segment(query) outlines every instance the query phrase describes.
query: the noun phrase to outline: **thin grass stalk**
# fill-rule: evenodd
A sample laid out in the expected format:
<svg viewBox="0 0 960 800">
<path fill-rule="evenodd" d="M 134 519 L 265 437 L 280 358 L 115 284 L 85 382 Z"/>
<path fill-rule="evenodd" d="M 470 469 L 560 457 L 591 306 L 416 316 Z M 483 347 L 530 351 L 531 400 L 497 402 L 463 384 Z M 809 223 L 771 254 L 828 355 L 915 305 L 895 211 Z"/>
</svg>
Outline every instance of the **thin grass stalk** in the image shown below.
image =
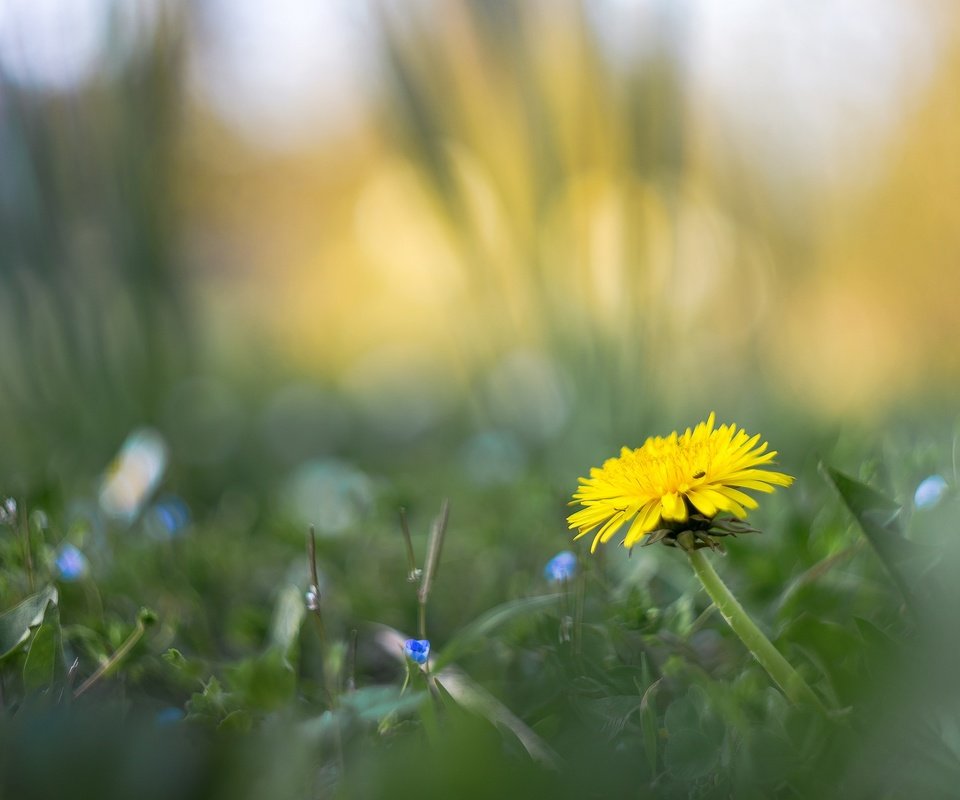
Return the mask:
<svg viewBox="0 0 960 800">
<path fill-rule="evenodd" d="M 425 564 L 418 593 L 419 612 L 418 617 L 418 634 L 421 639 L 426 639 L 426 609 L 433 581 L 438 571 L 441 553 L 449 518 L 449 501 L 445 498 L 442 503 L 440 512 L 433 523 L 429 539 Z"/>
<path fill-rule="evenodd" d="M 319 575 L 317 565 L 316 554 L 315 527 L 310 524 L 307 542 L 307 551 L 311 582 L 309 589 L 315 599 L 308 607 L 313 614 L 317 624 L 317 628 L 323 649 L 324 657 L 326 656 L 326 634 L 320 602 Z"/>
</svg>

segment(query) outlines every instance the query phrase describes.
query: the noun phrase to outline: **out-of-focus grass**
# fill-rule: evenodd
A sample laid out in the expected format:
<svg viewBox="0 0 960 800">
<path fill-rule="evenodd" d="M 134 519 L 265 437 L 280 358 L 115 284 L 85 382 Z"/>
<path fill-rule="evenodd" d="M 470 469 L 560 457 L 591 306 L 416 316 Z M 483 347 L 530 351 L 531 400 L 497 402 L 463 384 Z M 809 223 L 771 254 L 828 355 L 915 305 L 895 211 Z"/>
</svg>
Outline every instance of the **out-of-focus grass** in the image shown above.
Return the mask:
<svg viewBox="0 0 960 800">
<path fill-rule="evenodd" d="M 950 796 L 958 770 L 954 608 L 956 469 L 955 363 L 928 342 L 953 335 L 956 317 L 929 311 L 950 296 L 952 237 L 938 249 L 908 247 L 920 231 L 932 241 L 954 224 L 938 190 L 951 177 L 930 167 L 954 123 L 934 80 L 925 110 L 904 122 L 904 167 L 883 170 L 870 197 L 832 189 L 776 206 L 754 166 L 729 161 L 685 95 L 681 60 L 666 47 L 627 71 L 613 71 L 576 5 L 550 21 L 532 4 L 447 5 L 434 24 L 385 11 L 379 22 L 385 76 L 369 129 L 316 153 L 270 157 L 236 141 L 184 92 L 190 10 L 170 18 L 139 57 L 68 97 L 0 83 L 0 495 L 19 502 L 0 529 L 0 597 L 5 610 L 55 584 L 56 602 L 41 593 L 31 626 L 1 661 L 0 784 L 8 795 L 247 797 L 555 795 L 559 796 Z M 790 708 L 699 593 L 680 553 L 660 548 L 587 554 L 571 543 L 564 516 L 577 477 L 625 444 L 693 423 L 712 409 L 771 440 L 796 486 L 765 500 L 752 519 L 765 535 L 733 542 L 719 568 L 753 615 L 837 715 L 824 721 Z M 406 507 L 421 566 L 430 524 L 444 497 L 453 510 L 426 622 L 435 656 L 456 641 L 458 670 L 434 691 L 417 671 L 406 693 L 397 636 L 416 634 L 417 587 L 409 582 L 398 514 Z M 303 537 L 316 524 L 325 646 L 302 601 L 309 582 Z M 69 697 L 129 639 L 142 605 L 158 618 L 115 669 L 71 702 Z M 546 560 L 570 547 L 582 558 L 568 588 L 547 583 Z M 913 490 L 929 474 L 943 475 L 950 491 L 932 508 L 915 508 Z M 919 299 L 890 308 L 904 287 L 890 276 L 914 252 Z M 818 468 L 821 461 L 891 497 L 897 514 L 852 483 L 828 484 Z M 118 479 L 130 513 L 109 513 L 101 494 Z M 71 576 L 61 560 L 68 542 L 87 560 L 84 574 Z M 873 238 L 873 218 L 885 219 L 881 247 Z M 889 533 L 897 554 L 872 544 Z"/>
<path fill-rule="evenodd" d="M 658 796 L 809 793 L 870 796 L 884 786 L 936 796 L 950 792 L 954 693 L 945 677 L 955 659 L 949 607 L 955 569 L 950 520 L 956 512 L 955 493 L 929 509 L 913 509 L 908 493 L 898 515 L 851 504 L 871 524 L 895 524 L 905 532 L 914 591 L 926 598 L 918 618 L 832 488 L 801 461 L 808 450 L 796 443 L 780 461 L 798 476 L 798 485 L 767 500 L 752 519 L 766 533 L 732 542 L 718 567 L 776 643 L 840 717 L 832 725 L 792 710 L 709 607 L 678 551 L 654 547 L 627 558 L 613 548 L 582 558 L 568 593 L 545 582 L 545 560 L 567 542 L 561 508 L 568 488 L 541 476 L 483 492 L 438 465 L 407 475 L 403 464 L 379 472 L 380 498 L 337 539 L 319 541 L 322 607 L 328 642 L 349 641 L 352 627 L 359 631 L 354 678 L 358 693 L 340 696 L 342 771 L 321 675 L 322 648 L 301 603 L 308 580 L 301 527 L 274 508 L 248 529 L 195 501 L 195 523 L 172 539 L 151 540 L 147 524 L 107 525 L 99 533 L 64 530 L 67 509 L 46 504 L 49 523 L 33 535 L 33 579 L 38 587 L 50 580 L 56 546 L 64 537 L 80 544 L 91 569 L 79 582 L 59 578 L 57 614 L 45 624 L 63 626 L 64 668 L 77 657 L 83 678 L 130 633 L 139 604 L 151 606 L 159 619 L 120 667 L 69 707 L 57 702 L 63 682 L 33 696 L 22 696 L 21 677 L 37 634 L 5 661 L 5 786 L 47 786 L 34 764 L 39 757 L 70 765 L 84 753 L 75 724 L 107 747 L 118 724 L 129 730 L 124 760 L 137 766 L 120 771 L 113 752 L 93 757 L 99 768 L 61 772 L 70 785 L 101 786 L 101 771 L 116 776 L 103 796 L 123 796 L 158 771 L 178 770 L 177 791 L 239 791 L 241 796 L 295 796 L 310 783 L 372 797 L 390 791 L 430 796 L 489 795 L 529 786 L 567 796 L 647 790 Z M 409 509 L 415 550 L 422 564 L 428 523 L 436 510 L 434 485 L 451 491 L 452 519 L 428 613 L 428 634 L 437 657 L 472 621 L 497 605 L 554 592 L 555 602 L 507 617 L 458 649 L 457 664 L 556 753 L 561 772 L 535 765 L 508 727 L 499 729 L 445 694 L 443 712 L 424 693 L 397 716 L 390 713 L 396 693 L 404 673 L 396 654 L 382 648 L 381 623 L 411 636 L 416 628 L 416 586 L 409 584 L 396 512 L 400 493 Z M 5 598 L 28 593 L 18 529 L 4 526 Z M 917 472 L 903 456 L 889 463 L 892 485 L 913 487 Z M 926 445 L 923 466 L 949 473 L 950 449 Z M 167 708 L 186 709 L 191 717 L 158 730 L 152 717 Z M 180 750 L 187 735 L 203 744 L 187 758 Z M 31 724 L 46 732 L 26 735 Z"/>
<path fill-rule="evenodd" d="M 0 76 L 0 151 L 3 206 L 0 215 L 0 412 L 6 421 L 1 459 L 8 490 L 24 491 L 48 474 L 58 479 L 91 474 L 134 426 L 159 420 L 163 398 L 173 379 L 189 360 L 190 325 L 182 273 L 176 269 L 179 224 L 172 201 L 180 89 L 176 68 L 180 48 L 160 30 L 148 51 L 137 55 L 121 74 L 108 76 L 76 95 L 59 97 L 31 92 Z"/>
</svg>

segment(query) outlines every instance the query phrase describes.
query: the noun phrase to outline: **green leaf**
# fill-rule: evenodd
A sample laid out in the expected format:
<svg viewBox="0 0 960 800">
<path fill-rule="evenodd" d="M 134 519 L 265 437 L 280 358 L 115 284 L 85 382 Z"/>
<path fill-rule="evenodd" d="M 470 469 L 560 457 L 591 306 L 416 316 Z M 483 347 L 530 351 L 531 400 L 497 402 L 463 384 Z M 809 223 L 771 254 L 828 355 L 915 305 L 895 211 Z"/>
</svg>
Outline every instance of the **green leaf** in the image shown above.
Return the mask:
<svg viewBox="0 0 960 800">
<path fill-rule="evenodd" d="M 840 665 L 848 659 L 857 655 L 861 650 L 862 644 L 858 636 L 848 628 L 831 621 L 821 619 L 810 614 L 801 614 L 785 626 L 777 640 L 778 644 L 792 642 L 809 649 L 818 654 L 823 661 L 831 665 Z"/>
<path fill-rule="evenodd" d="M 719 750 L 712 746 L 705 736 L 695 729 L 682 729 L 670 734 L 664 753 L 664 762 L 668 770 L 677 777 L 686 780 L 695 780 L 709 773 L 718 760 Z"/>
<path fill-rule="evenodd" d="M 296 688 L 296 677 L 285 657 L 279 650 L 271 648 L 259 656 L 241 661 L 227 671 L 228 684 L 232 694 L 236 695 L 238 705 L 256 710 L 270 711 L 279 709 L 293 698 Z"/>
<path fill-rule="evenodd" d="M 819 466 L 822 474 L 835 486 L 850 509 L 858 519 L 865 516 L 874 524 L 891 531 L 899 532 L 897 520 L 902 507 L 892 499 L 878 491 L 820 462 Z"/>
<path fill-rule="evenodd" d="M 483 716 L 497 727 L 511 731 L 533 759 L 556 768 L 559 763 L 559 756 L 543 741 L 518 717 L 498 699 L 475 682 L 463 671 L 454 667 L 449 667 L 437 675 L 437 684 L 456 704 L 470 712 Z M 426 704 L 421 711 L 421 720 L 426 727 L 434 717 L 435 711 L 433 704 Z"/>
<path fill-rule="evenodd" d="M 0 614 L 0 659 L 6 658 L 22 644 L 29 636 L 30 629 L 42 623 L 48 605 L 58 603 L 58 592 L 54 586 L 47 586 L 39 592 L 26 598 L 17 605 Z"/>
<path fill-rule="evenodd" d="M 53 683 L 58 655 L 60 634 L 58 626 L 48 622 L 41 625 L 37 630 L 30 645 L 23 669 L 24 689 L 29 692 L 40 691 L 47 688 Z"/>
<path fill-rule="evenodd" d="M 601 730 L 612 739 L 620 735 L 629 722 L 632 715 L 640 710 L 642 705 L 642 698 L 638 695 L 615 695 L 585 701 L 584 707 L 587 712 L 597 718 L 601 725 Z"/>
<path fill-rule="evenodd" d="M 203 687 L 202 692 L 194 693 L 187 704 L 188 718 L 210 720 L 218 722 L 226 715 L 226 704 L 228 698 L 217 678 L 212 676 Z"/>
<path fill-rule="evenodd" d="M 62 626 L 64 638 L 70 643 L 71 649 L 83 651 L 75 653 L 90 659 L 93 663 L 99 663 L 108 658 L 109 653 L 100 634 L 90 628 L 74 624 Z"/>
<path fill-rule="evenodd" d="M 428 695 L 424 692 L 408 692 L 402 695 L 396 687 L 390 686 L 372 686 L 344 695 L 341 700 L 341 707 L 352 710 L 361 720 L 369 722 L 376 722 L 391 713 L 402 713 L 415 709 Z"/>
<path fill-rule="evenodd" d="M 437 672 L 459 655 L 475 646 L 485 637 L 502 625 L 522 615 L 558 605 L 560 601 L 559 595 L 552 594 L 520 599 L 501 604 L 486 612 L 460 630 L 447 644 L 438 656 L 433 669 Z"/>
<path fill-rule="evenodd" d="M 398 688 L 393 686 L 371 686 L 342 696 L 340 707 L 335 711 L 327 711 L 316 717 L 304 721 L 300 728 L 305 737 L 312 741 L 317 741 L 334 733 L 337 727 L 346 724 L 348 719 L 353 718 L 368 723 L 377 723 L 412 711 L 429 698 L 428 693 L 423 691 L 408 692 L 401 694 Z"/>
<path fill-rule="evenodd" d="M 664 722 L 665 727 L 671 736 L 675 733 L 687 729 L 697 730 L 700 726 L 700 715 L 699 711 L 688 693 L 672 702 L 667 709 Z"/>
<path fill-rule="evenodd" d="M 289 658 L 292 650 L 297 641 L 300 629 L 306 610 L 303 594 L 298 586 L 289 583 L 279 593 L 274 609 L 270 630 L 270 643 L 281 650 L 285 656 Z"/>
<path fill-rule="evenodd" d="M 922 578 L 919 563 L 926 553 L 924 549 L 902 537 L 898 522 L 901 508 L 893 499 L 820 462 L 819 468 L 826 481 L 834 486 L 878 556 L 908 605 L 917 611 L 919 600 L 916 588 Z"/>
<path fill-rule="evenodd" d="M 880 652 L 891 654 L 897 651 L 898 645 L 894 639 L 867 619 L 860 617 L 854 617 L 854 622 L 860 635 L 868 647 Z"/>
<path fill-rule="evenodd" d="M 656 711 L 653 705 L 653 701 L 660 683 L 659 679 L 647 688 L 642 697 L 640 708 L 641 727 L 645 752 L 650 769 L 651 776 L 657 773 L 657 766 L 659 735 L 659 726 Z"/>
<path fill-rule="evenodd" d="M 744 738 L 738 766 L 751 784 L 757 785 L 780 783 L 797 767 L 799 755 L 786 737 L 768 726 L 761 728 L 754 728 Z"/>
<path fill-rule="evenodd" d="M 162 654 L 163 661 L 165 661 L 176 669 L 181 670 L 186 669 L 188 664 L 187 660 L 179 650 L 175 648 L 170 648 Z"/>
<path fill-rule="evenodd" d="M 253 724 L 253 720 L 249 712 L 242 709 L 238 709 L 227 714 L 216 728 L 221 731 L 241 733 L 248 733 L 251 729 Z"/>
<path fill-rule="evenodd" d="M 209 668 L 204 662 L 193 657 L 188 658 L 175 648 L 170 648 L 161 655 L 163 659 L 175 672 L 175 678 L 182 682 L 185 686 L 201 680 L 204 675 L 208 673 Z"/>
<path fill-rule="evenodd" d="M 700 686 L 692 685 L 684 695 L 674 700 L 669 706 L 665 715 L 664 726 L 671 737 L 675 734 L 690 730 L 694 730 L 701 734 L 711 748 L 718 750 L 724 737 L 725 729 L 723 722 L 712 709 L 710 698 Z"/>
</svg>

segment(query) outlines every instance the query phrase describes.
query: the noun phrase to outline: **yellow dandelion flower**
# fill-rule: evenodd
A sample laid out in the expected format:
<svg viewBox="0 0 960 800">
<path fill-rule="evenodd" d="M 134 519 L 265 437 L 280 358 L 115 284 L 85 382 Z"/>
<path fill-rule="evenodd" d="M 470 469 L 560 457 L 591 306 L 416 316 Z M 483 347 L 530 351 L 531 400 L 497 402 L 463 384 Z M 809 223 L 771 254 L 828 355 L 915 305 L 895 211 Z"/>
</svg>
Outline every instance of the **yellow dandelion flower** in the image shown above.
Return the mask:
<svg viewBox="0 0 960 800">
<path fill-rule="evenodd" d="M 631 522 L 623 543 L 628 549 L 656 530 L 658 538 L 688 529 L 696 531 L 717 530 L 714 518 L 720 513 L 728 513 L 739 519 L 746 518 L 747 510 L 757 508 L 757 502 L 741 489 L 770 492 L 777 486 L 788 486 L 794 481 L 791 476 L 759 467 L 771 464 L 777 452 L 767 450 L 768 444 L 732 424 L 715 427 L 715 414 L 711 413 L 708 419 L 681 434 L 674 432 L 667 437 L 650 437 L 637 449 L 623 448 L 619 457 L 609 459 L 599 468 L 591 468 L 590 478 L 581 478 L 572 504 L 580 503 L 583 507 L 568 517 L 569 526 L 578 530 L 577 539 L 595 530 L 591 551 L 609 540 L 624 524 Z M 745 528 L 721 528 L 719 532 L 742 532 Z M 707 537 L 703 537 L 707 546 L 715 543 Z"/>
</svg>

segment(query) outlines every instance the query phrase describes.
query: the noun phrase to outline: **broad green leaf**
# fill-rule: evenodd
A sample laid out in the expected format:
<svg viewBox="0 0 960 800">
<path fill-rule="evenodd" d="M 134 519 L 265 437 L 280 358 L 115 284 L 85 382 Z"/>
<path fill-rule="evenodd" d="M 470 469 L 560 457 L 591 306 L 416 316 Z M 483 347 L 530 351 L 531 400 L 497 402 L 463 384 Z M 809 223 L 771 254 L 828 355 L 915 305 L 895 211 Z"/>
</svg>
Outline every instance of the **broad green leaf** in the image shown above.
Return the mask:
<svg viewBox="0 0 960 800">
<path fill-rule="evenodd" d="M 463 652 L 474 646 L 481 640 L 500 626 L 522 615 L 558 605 L 560 601 L 559 595 L 552 594 L 520 599 L 502 604 L 486 612 L 463 628 L 447 643 L 433 665 L 434 670 L 438 671 Z"/>
<path fill-rule="evenodd" d="M 50 622 L 41 625 L 37 630 L 30 645 L 23 669 L 24 688 L 29 692 L 42 690 L 50 686 L 54 680 L 59 644 L 59 627 Z"/>
<path fill-rule="evenodd" d="M 39 592 L 26 598 L 17 605 L 0 615 L 0 659 L 5 658 L 18 648 L 29 636 L 30 629 L 42 623 L 48 605 L 58 603 L 58 592 L 54 586 L 47 586 Z"/>
</svg>

